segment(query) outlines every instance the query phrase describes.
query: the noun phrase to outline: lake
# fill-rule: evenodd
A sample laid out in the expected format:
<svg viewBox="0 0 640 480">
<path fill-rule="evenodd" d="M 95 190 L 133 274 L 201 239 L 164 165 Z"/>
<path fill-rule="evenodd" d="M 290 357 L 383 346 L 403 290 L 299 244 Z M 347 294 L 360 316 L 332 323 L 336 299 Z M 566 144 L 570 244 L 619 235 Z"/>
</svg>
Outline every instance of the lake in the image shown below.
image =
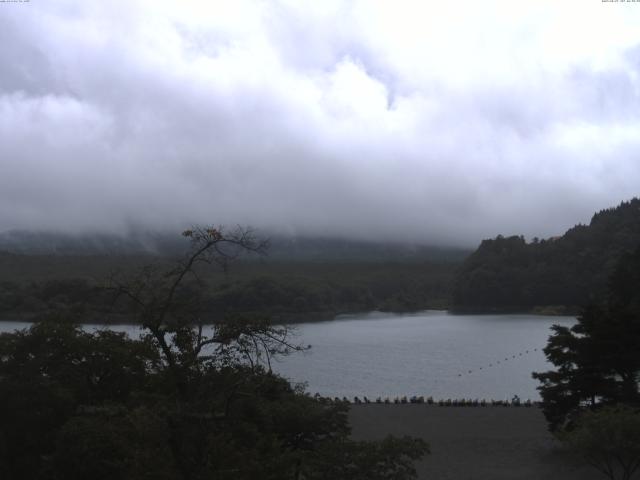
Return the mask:
<svg viewBox="0 0 640 480">
<path fill-rule="evenodd" d="M 551 369 L 541 350 L 545 346 L 553 324 L 573 325 L 575 318 L 518 314 L 482 315 L 455 315 L 442 311 L 427 311 L 411 314 L 392 314 L 376 312 L 341 316 L 331 321 L 296 324 L 295 333 L 298 343 L 313 346 L 308 352 L 294 354 L 274 362 L 273 369 L 294 382 L 307 382 L 307 391 L 327 396 L 366 396 L 370 398 L 419 395 L 432 396 L 437 399 L 460 398 L 509 399 L 517 394 L 521 399 L 538 399 L 537 382 L 531 378 L 531 372 Z M 10 331 L 29 325 L 21 322 L 0 322 L 0 331 Z M 111 327 L 135 335 L 140 330 L 132 326 Z"/>
</svg>

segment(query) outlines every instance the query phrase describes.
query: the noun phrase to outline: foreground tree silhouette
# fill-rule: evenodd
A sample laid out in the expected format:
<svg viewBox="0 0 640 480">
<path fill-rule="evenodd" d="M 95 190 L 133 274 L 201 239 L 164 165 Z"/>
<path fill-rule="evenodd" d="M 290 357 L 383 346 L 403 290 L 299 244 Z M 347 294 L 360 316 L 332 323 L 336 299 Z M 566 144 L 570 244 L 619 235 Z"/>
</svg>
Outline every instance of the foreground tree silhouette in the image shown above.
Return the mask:
<svg viewBox="0 0 640 480">
<path fill-rule="evenodd" d="M 387 439 L 382 442 L 355 442 L 350 440 L 346 405 L 318 402 L 269 370 L 270 357 L 303 348 L 291 343 L 288 329 L 271 325 L 265 318 L 230 317 L 209 327 L 203 326 L 201 298 L 202 283 L 196 265 L 213 263 L 225 267 L 242 252 L 264 252 L 265 243 L 256 241 L 249 231 L 240 229 L 227 233 L 222 228 L 196 228 L 183 233 L 191 242 L 191 251 L 173 268 L 147 267 L 130 279 L 113 279 L 110 288 L 122 300 L 126 299 L 145 333 L 139 341 L 111 331 L 88 332 L 59 317 L 48 318 L 24 331 L 0 335 L 0 459 L 4 474 L 13 479 L 185 479 L 316 479 L 391 478 L 400 480 L 416 478 L 412 462 L 426 454 L 427 446 L 421 439 Z"/>
<path fill-rule="evenodd" d="M 601 472 L 611 480 L 630 480 L 640 466 L 640 414 L 637 410 L 622 406 L 623 407 L 607 407 L 594 412 L 590 411 L 586 412 L 578 419 L 576 427 L 570 431 L 561 433 L 560 438 L 587 461 L 592 466 Z"/>
<path fill-rule="evenodd" d="M 557 370 L 532 375 L 543 383 L 539 388 L 543 401 L 543 409 L 551 430 L 570 428 L 574 419 L 586 409 L 595 409 L 603 405 L 619 404 L 638 405 L 640 398 L 638 391 L 638 382 L 640 370 L 640 248 L 633 253 L 622 256 L 609 282 L 609 293 L 606 303 L 588 305 L 578 318 L 578 322 L 573 327 L 554 326 L 548 345 L 544 350 L 548 360 L 556 366 Z"/>
</svg>

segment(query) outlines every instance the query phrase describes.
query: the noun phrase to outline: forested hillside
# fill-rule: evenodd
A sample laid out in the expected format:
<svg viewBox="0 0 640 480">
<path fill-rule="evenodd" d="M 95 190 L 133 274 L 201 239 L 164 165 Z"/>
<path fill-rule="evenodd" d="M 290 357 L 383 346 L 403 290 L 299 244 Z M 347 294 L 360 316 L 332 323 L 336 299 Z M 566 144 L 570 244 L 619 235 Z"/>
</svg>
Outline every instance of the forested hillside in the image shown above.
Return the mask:
<svg viewBox="0 0 640 480">
<path fill-rule="evenodd" d="M 616 207 L 600 211 L 593 216 L 589 225 L 577 225 L 569 230 L 562 236 L 543 240 L 535 239 L 528 243 L 522 236 L 504 237 L 500 235 L 495 239 L 483 241 L 475 252 L 464 262 L 455 279 L 453 290 L 453 305 L 458 310 L 528 309 L 556 306 L 563 307 L 555 311 L 570 311 L 592 299 L 597 299 L 605 292 L 607 279 L 621 254 L 634 250 L 640 243 L 640 199 L 635 198 Z"/>
<path fill-rule="evenodd" d="M 206 285 L 203 315 L 220 317 L 232 313 L 258 312 L 278 320 L 293 321 L 330 318 L 337 314 L 371 310 L 408 311 L 430 308 L 445 308 L 450 304 L 451 286 L 455 269 L 470 252 L 456 247 L 439 247 L 398 243 L 380 243 L 331 238 L 290 237 L 268 237 L 266 255 L 242 256 L 227 273 L 213 269 L 203 269 L 198 275 Z M 186 242 L 180 234 L 139 233 L 124 237 L 101 235 L 59 235 L 48 233 L 11 232 L 0 235 L 0 319 L 32 319 L 50 311 L 68 310 L 95 321 L 128 321 L 104 288 L 113 274 L 135 271 L 148 264 L 166 265 L 182 255 Z"/>
<path fill-rule="evenodd" d="M 296 321 L 320 318 L 330 318 L 339 313 L 365 311 L 374 309 L 399 312 L 429 308 L 446 308 L 449 304 L 454 273 L 459 262 L 349 262 L 332 260 L 323 262 L 301 261 L 251 261 L 235 263 L 228 273 L 207 269 L 199 273 L 199 278 L 206 284 L 204 305 L 206 315 L 221 317 L 228 313 L 258 312 L 285 321 Z M 166 264 L 171 260 L 164 257 L 138 256 L 92 256 L 20 255 L 0 253 L 0 319 L 30 319 L 52 311 L 65 310 L 75 312 L 87 321 L 127 321 L 121 308 L 113 303 L 112 295 L 104 289 L 113 273 L 127 273 L 147 264 Z"/>
</svg>

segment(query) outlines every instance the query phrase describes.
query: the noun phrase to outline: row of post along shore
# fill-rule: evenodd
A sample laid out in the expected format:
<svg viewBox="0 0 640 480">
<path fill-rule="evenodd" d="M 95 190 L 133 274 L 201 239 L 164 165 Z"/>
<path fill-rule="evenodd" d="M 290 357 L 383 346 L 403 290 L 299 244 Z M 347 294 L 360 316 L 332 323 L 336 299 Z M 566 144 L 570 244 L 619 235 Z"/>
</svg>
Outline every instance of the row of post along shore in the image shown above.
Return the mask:
<svg viewBox="0 0 640 480">
<path fill-rule="evenodd" d="M 357 396 L 351 398 L 345 397 L 324 397 L 317 393 L 313 397 L 321 403 L 328 404 L 385 404 L 389 405 L 393 404 L 397 405 L 402 404 L 423 404 L 446 407 L 483 407 L 492 406 L 515 407 L 537 407 L 541 403 L 528 399 L 522 402 L 518 395 L 509 400 L 464 399 L 442 399 L 436 400 L 432 397 L 416 396 L 409 397 L 405 396 L 392 398 L 386 397 L 377 397 L 374 401 L 364 396 L 361 398 Z"/>
</svg>

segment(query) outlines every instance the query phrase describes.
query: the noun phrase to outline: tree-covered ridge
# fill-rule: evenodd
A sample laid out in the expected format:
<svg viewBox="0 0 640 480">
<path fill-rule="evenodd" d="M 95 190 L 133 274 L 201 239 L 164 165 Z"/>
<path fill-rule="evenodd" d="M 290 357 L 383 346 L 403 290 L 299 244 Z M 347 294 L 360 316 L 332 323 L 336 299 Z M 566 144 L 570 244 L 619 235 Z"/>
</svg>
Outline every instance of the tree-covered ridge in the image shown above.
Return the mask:
<svg viewBox="0 0 640 480">
<path fill-rule="evenodd" d="M 521 236 L 502 237 L 483 241 L 478 248 L 463 264 L 459 270 L 453 288 L 453 305 L 459 309 L 530 309 L 536 307 L 553 306 L 576 307 L 602 297 L 606 289 L 607 279 L 620 257 L 640 245 L 640 199 L 635 198 L 614 208 L 602 210 L 593 216 L 589 225 L 577 225 L 566 232 L 563 236 L 540 240 L 535 238 L 529 243 Z"/>
<path fill-rule="evenodd" d="M 456 265 L 448 263 L 404 262 L 387 263 L 359 262 L 268 262 L 250 261 L 236 264 L 228 273 L 207 271 L 199 272 L 200 277 L 207 285 L 203 292 L 206 298 L 202 315 L 209 317 L 222 317 L 228 313 L 258 313 L 271 315 L 274 319 L 284 321 L 332 317 L 337 314 L 370 310 L 405 311 L 447 307 L 451 294 L 451 285 Z M 48 312 L 64 309 L 81 315 L 83 321 L 134 321 L 124 317 L 129 313 L 113 303 L 110 295 L 101 288 L 110 274 L 110 270 L 126 272 L 134 270 L 145 261 L 158 260 L 170 264 L 169 260 L 150 257 L 72 257 L 0 255 L 0 318 L 13 319 L 30 319 Z"/>
</svg>

